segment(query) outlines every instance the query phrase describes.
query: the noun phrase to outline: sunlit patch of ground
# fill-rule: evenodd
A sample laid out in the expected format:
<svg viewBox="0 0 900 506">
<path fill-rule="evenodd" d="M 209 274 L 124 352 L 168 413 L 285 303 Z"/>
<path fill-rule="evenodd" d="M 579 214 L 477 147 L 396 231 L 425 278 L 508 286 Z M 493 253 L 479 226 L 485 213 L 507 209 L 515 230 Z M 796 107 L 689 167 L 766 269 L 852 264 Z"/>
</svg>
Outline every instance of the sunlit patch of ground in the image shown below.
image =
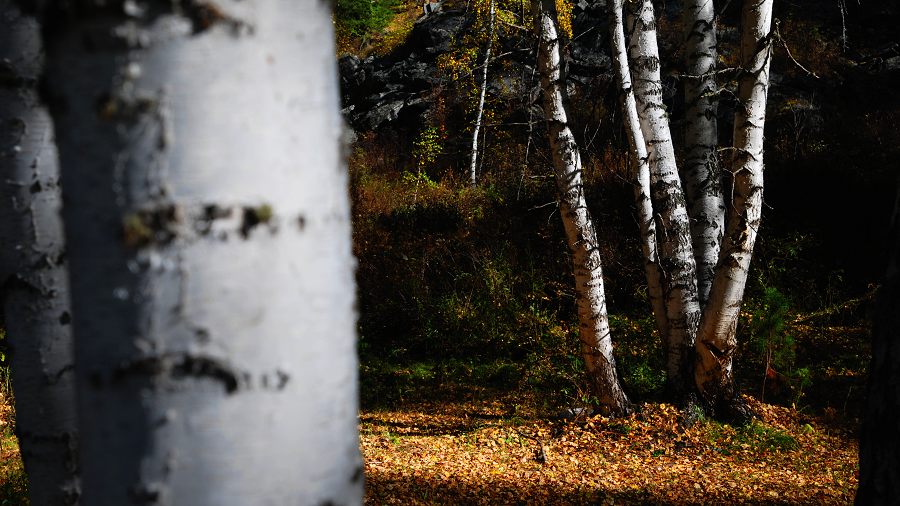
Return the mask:
<svg viewBox="0 0 900 506">
<path fill-rule="evenodd" d="M 567 421 L 541 415 L 535 408 L 537 400 L 519 394 L 474 387 L 465 392 L 436 392 L 432 400 L 407 402 L 395 408 L 365 411 L 360 416 L 361 448 L 365 459 L 366 504 L 851 504 L 857 483 L 858 463 L 854 426 L 827 416 L 819 417 L 745 398 L 757 417 L 749 427 L 737 428 L 704 419 L 686 430 L 679 426 L 679 412 L 671 405 L 650 403 L 642 405 L 639 412 L 624 419 L 588 417 Z M 0 399 L 0 506 L 26 504 L 24 475 L 12 427 L 13 412 L 6 399 Z"/>
<path fill-rule="evenodd" d="M 851 503 L 857 482 L 857 447 L 852 431 L 818 418 L 805 417 L 790 409 L 763 404 L 747 398 L 757 418 L 749 427 L 737 428 L 705 420 L 686 430 L 679 426 L 677 409 L 666 404 L 645 404 L 640 412 L 625 419 L 613 420 L 597 416 L 574 421 L 543 419 L 511 408 L 518 399 L 509 396 L 504 399 L 406 405 L 401 409 L 361 414 L 361 446 L 366 463 L 367 504 L 556 504 L 744 504 L 748 503 L 841 504 Z"/>
<path fill-rule="evenodd" d="M 0 506 L 13 506 L 27 504 L 26 493 L 26 483 L 17 441 L 14 432 L 14 414 L 11 401 L 0 390 Z"/>
</svg>

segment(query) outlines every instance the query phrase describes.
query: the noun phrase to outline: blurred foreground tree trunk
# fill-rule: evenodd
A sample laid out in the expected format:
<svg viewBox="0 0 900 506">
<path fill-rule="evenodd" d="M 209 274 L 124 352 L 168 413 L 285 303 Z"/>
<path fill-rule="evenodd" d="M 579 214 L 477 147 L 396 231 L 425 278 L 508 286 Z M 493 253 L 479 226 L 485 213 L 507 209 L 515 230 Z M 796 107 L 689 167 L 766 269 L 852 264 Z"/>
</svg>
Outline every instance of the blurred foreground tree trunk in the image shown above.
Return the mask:
<svg viewBox="0 0 900 506">
<path fill-rule="evenodd" d="M 94 505 L 140 505 L 355 504 L 362 499 L 362 468 L 358 447 L 354 293 L 347 180 L 343 159 L 330 4 L 312 0 L 143 2 L 86 0 L 46 2 L 47 92 L 55 123 L 66 201 L 64 214 L 71 269 L 84 503 Z"/>
<path fill-rule="evenodd" d="M 537 61 L 543 95 L 543 102 L 561 207 L 560 211 L 572 256 L 580 327 L 579 334 L 588 377 L 592 392 L 604 414 L 615 416 L 627 414 L 632 409 L 618 379 L 608 318 L 598 239 L 587 207 L 582 180 L 582 163 L 578 147 L 569 126 L 563 99 L 563 82 L 561 78 L 561 57 L 555 4 L 553 0 L 532 0 L 532 6 L 539 44 Z"/>
<path fill-rule="evenodd" d="M 900 497 L 900 418 L 900 185 L 898 185 L 898 196 L 892 221 L 890 241 L 891 252 L 886 277 L 878 292 L 875 319 L 872 338 L 872 359 L 870 363 L 866 402 L 861 430 L 859 484 L 856 499 L 857 505 L 884 504 L 894 504 Z"/>
<path fill-rule="evenodd" d="M 65 262 L 63 231 L 59 213 L 61 204 L 57 157 L 49 114 L 41 103 L 37 89 L 43 62 L 39 27 L 35 19 L 25 16 L 8 0 L 0 0 L 0 176 L 0 279 L 16 412 L 16 432 L 27 476 L 31 505 L 50 505 L 77 504 L 79 495 L 76 415 L 69 287 Z"/>
</svg>

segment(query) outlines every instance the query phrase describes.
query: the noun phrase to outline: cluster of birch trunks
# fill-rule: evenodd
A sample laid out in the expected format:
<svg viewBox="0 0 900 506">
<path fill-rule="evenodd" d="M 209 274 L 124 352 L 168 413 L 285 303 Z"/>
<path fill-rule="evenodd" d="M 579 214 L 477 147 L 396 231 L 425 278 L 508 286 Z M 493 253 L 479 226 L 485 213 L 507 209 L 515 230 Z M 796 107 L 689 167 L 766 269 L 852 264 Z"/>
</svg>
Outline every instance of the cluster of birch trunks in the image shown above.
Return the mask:
<svg viewBox="0 0 900 506">
<path fill-rule="evenodd" d="M 732 375 L 737 323 L 761 215 L 763 182 L 763 135 L 772 44 L 772 0 L 745 0 L 742 9 L 740 63 L 732 145 L 720 165 L 717 117 L 718 85 L 716 15 L 712 0 L 686 0 L 683 4 L 685 74 L 682 78 L 685 107 L 684 160 L 677 160 L 667 110 L 664 104 L 654 8 L 651 0 L 610 0 L 609 7 L 612 54 L 633 162 L 633 179 L 649 298 L 666 354 L 667 383 L 670 393 L 681 403 L 697 398 L 716 416 L 738 416 L 742 408 L 735 393 Z M 607 414 L 620 415 L 630 411 L 629 401 L 618 380 L 606 306 L 598 241 L 584 196 L 581 159 L 577 143 L 567 123 L 561 67 L 561 46 L 555 2 L 551 0 L 532 0 L 539 45 L 538 63 L 562 217 L 573 258 L 582 348 L 586 369 L 598 404 Z"/>
</svg>

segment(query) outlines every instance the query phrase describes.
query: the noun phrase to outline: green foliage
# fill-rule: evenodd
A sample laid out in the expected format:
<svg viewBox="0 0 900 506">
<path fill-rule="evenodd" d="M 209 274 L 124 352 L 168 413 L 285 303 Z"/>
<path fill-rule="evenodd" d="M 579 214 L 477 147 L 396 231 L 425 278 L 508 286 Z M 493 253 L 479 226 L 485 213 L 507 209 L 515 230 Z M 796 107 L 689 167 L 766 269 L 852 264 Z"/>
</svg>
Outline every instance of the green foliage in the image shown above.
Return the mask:
<svg viewBox="0 0 900 506">
<path fill-rule="evenodd" d="M 790 308 L 789 299 L 775 287 L 768 287 L 764 289 L 762 298 L 758 305 L 749 311 L 750 333 L 750 347 L 762 358 L 763 374 L 761 398 L 764 398 L 768 382 L 770 388 L 780 381 L 787 381 L 791 396 L 791 401 L 795 404 L 799 402 L 805 388 L 811 386 L 810 369 L 796 367 L 796 340 L 786 330 Z"/>
<path fill-rule="evenodd" d="M 430 178 L 424 170 L 419 170 L 416 172 L 404 171 L 402 175 L 402 181 L 406 184 L 412 186 L 417 190 L 421 185 L 429 189 L 437 189 L 438 185 L 434 180 Z"/>
<path fill-rule="evenodd" d="M 0 459 L 0 506 L 25 506 L 29 504 L 27 497 L 27 478 L 21 460 L 15 452 L 16 458 Z M 12 430 L 12 424 L 0 425 L 0 453 L 6 456 L 10 455 L 9 448 L 18 446 L 18 441 Z"/>
<path fill-rule="evenodd" d="M 655 322 L 651 316 L 640 318 L 629 317 L 621 314 L 612 314 L 610 318 L 611 331 L 616 337 L 616 356 L 625 389 L 634 400 L 650 398 L 660 393 L 665 386 L 665 374 L 663 356 L 659 351 L 660 342 L 655 329 Z"/>
<path fill-rule="evenodd" d="M 0 328 L 0 395 L 10 396 L 12 392 L 10 371 L 9 356 L 7 352 L 7 338 L 5 328 Z"/>
<path fill-rule="evenodd" d="M 394 16 L 393 8 L 400 3 L 396 0 L 337 0 L 334 10 L 334 19 L 338 29 L 357 37 L 364 37 L 382 31 Z"/>
<path fill-rule="evenodd" d="M 766 358 L 766 366 L 771 365 L 779 369 L 790 369 L 793 365 L 796 358 L 795 351 L 795 343 L 793 337 L 785 332 L 785 328 L 789 311 L 789 302 L 786 296 L 775 287 L 767 287 L 764 292 L 760 305 L 751 311 L 750 322 L 750 343 L 755 350 Z"/>
<path fill-rule="evenodd" d="M 778 452 L 791 451 L 798 449 L 799 445 L 795 438 L 783 430 L 769 426 L 757 420 L 755 420 L 748 425 L 739 428 L 735 440 L 740 444 L 749 444 L 753 448 L 761 452 L 774 451 Z"/>
<path fill-rule="evenodd" d="M 429 126 L 422 130 L 414 142 L 413 154 L 417 162 L 417 166 L 421 170 L 431 167 L 443 150 L 442 145 L 442 141 L 445 136 L 439 127 Z"/>
<path fill-rule="evenodd" d="M 756 453 L 789 452 L 799 449 L 799 444 L 797 440 L 784 430 L 770 426 L 758 420 L 754 420 L 750 423 L 741 427 L 736 427 L 726 424 L 722 424 L 714 420 L 703 419 L 703 432 L 707 440 L 718 447 L 718 451 L 723 454 L 728 455 L 742 451 L 750 450 Z"/>
</svg>

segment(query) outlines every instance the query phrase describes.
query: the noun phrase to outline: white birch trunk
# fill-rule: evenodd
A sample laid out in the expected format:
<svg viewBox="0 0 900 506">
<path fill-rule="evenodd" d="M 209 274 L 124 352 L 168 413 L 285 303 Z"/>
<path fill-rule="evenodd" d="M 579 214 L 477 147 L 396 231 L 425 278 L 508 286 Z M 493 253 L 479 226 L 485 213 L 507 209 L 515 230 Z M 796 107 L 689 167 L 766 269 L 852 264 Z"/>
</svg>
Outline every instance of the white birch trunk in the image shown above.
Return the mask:
<svg viewBox="0 0 900 506">
<path fill-rule="evenodd" d="M 48 37 L 48 76 L 66 197 L 65 218 L 71 264 L 85 505 L 140 505 L 359 504 L 362 498 L 362 468 L 358 447 L 354 293 L 347 177 L 339 143 L 341 135 L 330 4 L 314 0 L 222 0 L 216 3 L 155 1 L 114 3 L 92 2 L 65 3 L 70 10 Z"/>
<path fill-rule="evenodd" d="M 31 505 L 77 504 L 79 496 L 76 413 L 68 279 L 65 265 L 62 223 L 59 214 L 61 204 L 56 151 L 49 114 L 40 102 L 37 86 L 43 63 L 39 27 L 35 19 L 23 16 L 8 0 L 0 0 L 0 127 L 0 276 L 7 337 L 10 348 L 12 384 L 15 395 L 16 431 L 27 476 Z"/>
<path fill-rule="evenodd" d="M 585 199 L 582 181 L 582 167 L 579 150 L 569 126 L 563 100 L 563 83 L 561 79 L 561 57 L 554 0 L 534 0 L 535 29 L 539 37 L 538 65 L 543 93 L 544 109 L 560 199 L 561 215 L 572 255 L 580 326 L 579 335 L 588 376 L 593 392 L 605 414 L 615 416 L 624 415 L 630 411 L 630 404 L 618 380 L 608 319 L 598 240 Z"/>
<path fill-rule="evenodd" d="M 667 368 L 669 389 L 677 397 L 685 393 L 689 379 L 696 331 L 700 316 L 700 309 L 697 293 L 696 267 L 691 241 L 690 225 L 680 179 L 666 110 L 662 100 L 662 89 L 654 10 L 651 0 L 626 0 L 626 25 L 629 32 L 629 57 L 638 115 L 649 157 L 651 197 L 656 220 L 659 251 L 664 278 L 664 298 L 668 322 Z"/>
<path fill-rule="evenodd" d="M 474 187 L 477 183 L 478 138 L 481 127 L 487 86 L 488 86 L 488 69 L 494 36 L 495 26 L 495 0 L 490 0 L 490 9 L 489 34 L 483 66 L 482 82 L 473 134 L 470 163 L 470 184 Z"/>
<path fill-rule="evenodd" d="M 718 137 L 717 122 L 717 87 L 714 74 L 717 58 L 717 40 L 713 0 L 686 0 L 684 7 L 686 77 L 684 81 L 684 95 L 686 110 L 685 143 L 685 158 L 681 168 L 681 175 L 687 199 L 696 265 L 699 301 L 702 307 L 708 299 L 718 257 L 724 225 L 725 208 L 721 186 L 721 177 L 717 154 Z"/>
<path fill-rule="evenodd" d="M 667 343 L 668 321 L 663 296 L 662 277 L 651 197 L 649 157 L 640 125 L 628 61 L 624 29 L 623 10 L 623 0 L 613 0 L 610 4 L 610 22 L 612 53 L 615 73 L 622 95 L 622 107 L 629 144 L 634 160 L 634 187 L 645 272 L 648 284 L 648 295 L 657 325 L 657 329 L 664 345 Z"/>
<path fill-rule="evenodd" d="M 695 370 L 695 381 L 706 402 L 715 409 L 731 407 L 734 395 L 732 368 L 733 355 L 736 348 L 736 327 L 741 306 L 753 249 L 761 219 L 763 188 L 763 159 L 764 129 L 771 51 L 772 0 L 745 0 L 743 5 L 741 54 L 742 68 L 738 94 L 739 102 L 734 121 L 734 155 L 732 168 L 734 180 L 734 196 L 710 298 L 704 313 L 696 345 L 698 361 Z"/>
</svg>

